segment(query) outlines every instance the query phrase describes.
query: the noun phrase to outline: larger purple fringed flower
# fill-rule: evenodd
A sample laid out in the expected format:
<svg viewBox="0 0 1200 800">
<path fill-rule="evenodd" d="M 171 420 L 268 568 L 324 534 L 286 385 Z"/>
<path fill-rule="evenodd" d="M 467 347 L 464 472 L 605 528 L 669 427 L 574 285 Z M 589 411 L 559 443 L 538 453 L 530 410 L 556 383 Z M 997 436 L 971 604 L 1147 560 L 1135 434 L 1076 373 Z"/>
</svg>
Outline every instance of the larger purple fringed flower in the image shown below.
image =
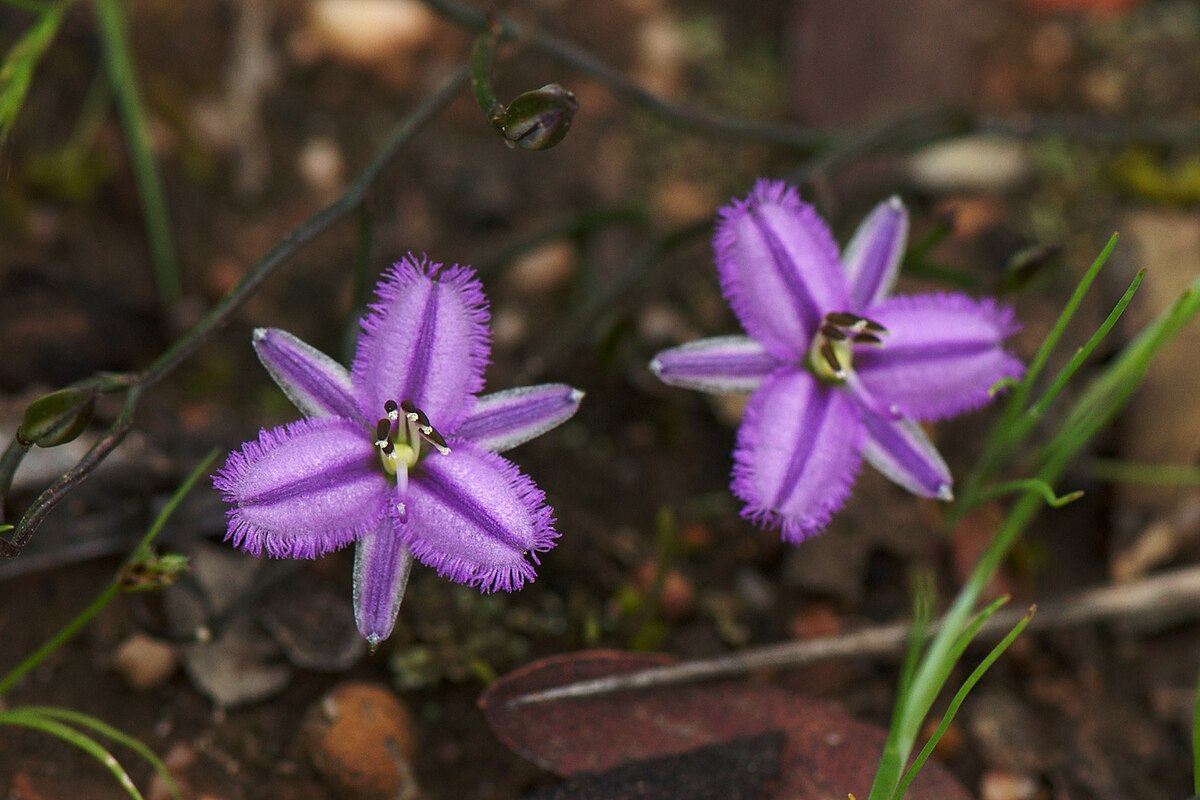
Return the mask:
<svg viewBox="0 0 1200 800">
<path fill-rule="evenodd" d="M 535 576 L 536 553 L 550 550 L 557 536 L 543 493 L 513 464 L 497 454 L 557 426 L 575 413 L 583 393 L 559 383 L 528 387 L 479 396 L 490 349 L 487 303 L 475 274 L 468 266 L 445 267 L 409 258 L 388 270 L 377 289 L 377 300 L 364 318 L 351 371 L 283 330 L 262 328 L 254 332 L 254 347 L 269 373 L 307 418 L 266 432 L 231 454 L 213 481 L 229 504 L 227 539 L 252 554 L 311 559 L 356 541 L 353 602 L 359 631 L 373 646 L 388 636 L 393 627 L 414 557 L 447 578 L 485 590 L 516 590 Z"/>
<path fill-rule="evenodd" d="M 949 417 L 985 404 L 996 381 L 1021 375 L 1024 366 L 1001 347 L 1015 328 L 1011 309 L 988 300 L 975 300 L 959 293 L 887 297 L 896 279 L 907 233 L 907 213 L 897 198 L 881 204 L 864 220 L 841 257 L 825 222 L 784 183 L 761 180 L 747 198 L 721 210 L 714 245 L 722 290 L 748 335 L 704 339 L 659 353 L 650 366 L 668 384 L 720 393 L 753 391 L 737 439 L 732 489 L 746 504 L 742 515 L 764 525 L 781 527 L 784 539 L 799 541 L 821 530 L 847 499 L 863 457 L 897 484 L 920 496 L 952 500 L 952 480 L 946 464 L 915 421 Z"/>
</svg>

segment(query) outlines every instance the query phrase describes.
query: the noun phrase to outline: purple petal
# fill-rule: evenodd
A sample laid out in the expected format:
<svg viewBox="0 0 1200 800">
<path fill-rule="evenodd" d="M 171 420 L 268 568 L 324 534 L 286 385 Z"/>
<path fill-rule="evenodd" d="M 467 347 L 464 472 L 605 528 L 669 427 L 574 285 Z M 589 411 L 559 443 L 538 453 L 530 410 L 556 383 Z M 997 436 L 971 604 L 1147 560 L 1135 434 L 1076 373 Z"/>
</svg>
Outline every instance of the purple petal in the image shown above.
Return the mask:
<svg viewBox="0 0 1200 800">
<path fill-rule="evenodd" d="M 714 240 L 718 270 L 723 292 L 747 332 L 779 358 L 802 358 L 823 316 L 830 311 L 845 311 L 848 305 L 847 286 L 838 258 L 838 249 L 827 227 L 812 207 L 800 200 L 795 189 L 781 182 L 759 181 L 747 199 L 722 208 Z"/>
<path fill-rule="evenodd" d="M 948 467 L 935 447 L 918 424 L 912 420 L 887 418 L 864 405 L 860 405 L 861 421 L 868 435 L 862 452 L 867 461 L 888 478 L 914 494 L 924 497 L 935 497 L 947 501 L 953 500 L 952 480 Z"/>
<path fill-rule="evenodd" d="M 353 579 L 353 602 L 357 627 L 372 649 L 391 634 L 404 595 L 413 561 L 411 554 L 401 541 L 395 529 L 399 524 L 392 513 L 383 517 L 376 529 L 358 540 L 356 546 Z"/>
<path fill-rule="evenodd" d="M 380 418 L 385 401 L 410 401 L 424 412 L 435 427 L 453 431 L 469 410 L 471 397 L 481 389 L 490 349 L 487 302 L 473 270 L 465 265 L 448 268 L 409 256 L 386 272 L 377 289 L 377 300 L 362 321 L 362 331 L 352 369 L 352 378 L 362 414 L 369 419 Z"/>
<path fill-rule="evenodd" d="M 259 328 L 253 332 L 253 345 L 263 365 L 288 398 L 306 415 L 314 417 L 332 415 L 357 420 L 361 419 L 353 394 L 349 375 L 344 367 L 325 354 L 285 331 L 273 328 Z"/>
<path fill-rule="evenodd" d="M 545 384 L 518 388 L 488 394 L 478 398 L 471 412 L 455 432 L 457 436 L 470 440 L 487 450 L 498 452 L 517 446 L 554 428 L 574 415 L 584 395 L 582 391 L 563 384 Z"/>
<path fill-rule="evenodd" d="M 732 488 L 735 494 L 747 503 L 741 514 L 767 527 L 781 526 L 784 539 L 796 542 L 820 531 L 848 497 L 861 462 L 859 451 L 864 434 L 851 399 L 844 393 L 819 384 L 809 373 L 791 369 L 778 371 L 752 396 L 738 434 Z"/>
<path fill-rule="evenodd" d="M 249 442 L 230 454 L 224 466 L 214 475 L 213 483 L 231 507 L 228 511 L 227 541 L 257 556 L 264 550 L 273 557 L 313 558 L 341 547 L 375 529 L 385 512 L 389 485 L 365 432 L 355 423 L 337 416 L 295 421 L 288 426 L 260 432 L 258 441 Z"/>
<path fill-rule="evenodd" d="M 879 204 L 859 226 L 846 248 L 843 259 L 851 294 L 849 310 L 860 313 L 881 300 L 890 293 L 896 281 L 908 231 L 908 217 L 906 209 L 898 197 L 893 197 L 887 201 Z"/>
<path fill-rule="evenodd" d="M 868 309 L 865 314 L 888 329 L 881 348 L 856 348 L 853 366 L 869 392 L 901 415 L 927 421 L 950 417 L 981 406 L 990 401 L 989 390 L 999 379 L 1020 377 L 1024 370 L 1022 363 L 1003 349 L 1003 340 L 1017 329 L 1011 309 L 987 299 L 975 300 L 960 294 L 928 294 L 893 297 Z"/>
<path fill-rule="evenodd" d="M 772 355 L 756 340 L 743 336 L 729 336 L 702 339 L 658 353 L 649 365 L 651 370 L 667 384 L 714 393 L 746 393 L 754 391 L 780 364 L 779 359 Z"/>
<path fill-rule="evenodd" d="M 544 504 L 544 494 L 509 461 L 466 440 L 453 439 L 449 455 L 430 454 L 410 476 L 407 524 L 398 527 L 397 531 L 416 559 L 453 581 L 474 586 L 487 593 L 499 589 L 513 591 L 535 578 L 535 568 L 525 557 L 549 550 L 556 540 L 551 509 Z"/>
</svg>

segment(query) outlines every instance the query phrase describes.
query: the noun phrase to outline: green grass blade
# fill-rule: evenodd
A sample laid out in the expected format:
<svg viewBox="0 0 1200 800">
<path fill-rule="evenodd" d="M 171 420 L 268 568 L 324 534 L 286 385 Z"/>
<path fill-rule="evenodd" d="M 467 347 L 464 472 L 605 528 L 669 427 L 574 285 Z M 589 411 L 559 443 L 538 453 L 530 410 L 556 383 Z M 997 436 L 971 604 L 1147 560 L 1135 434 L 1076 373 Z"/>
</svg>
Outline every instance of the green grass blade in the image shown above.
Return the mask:
<svg viewBox="0 0 1200 800">
<path fill-rule="evenodd" d="M 1115 459 L 1096 458 L 1087 463 L 1088 472 L 1096 480 L 1114 483 L 1133 484 L 1166 487 L 1200 487 L 1200 467 L 1183 464 L 1150 464 L 1129 462 Z"/>
<path fill-rule="evenodd" d="M 25 727 L 40 731 L 56 737 L 82 750 L 100 762 L 114 777 L 129 796 L 135 800 L 144 800 L 129 775 L 114 756 L 94 739 L 62 723 L 24 709 L 17 709 L 6 712 L 0 712 L 0 723 Z"/>
<path fill-rule="evenodd" d="M 45 718 L 71 723 L 78 727 L 85 728 L 132 750 L 148 762 L 163 781 L 172 797 L 181 800 L 181 795 L 166 765 L 151 749 L 138 739 L 90 715 L 70 709 L 50 706 L 25 706 L 20 710 L 37 714 Z"/>
<path fill-rule="evenodd" d="M 41 16 L 32 26 L 13 46 L 0 64 L 0 142 L 7 137 L 22 107 L 37 64 L 59 30 L 62 20 L 74 0 L 64 0 L 54 4 L 47 4 L 35 9 L 25 5 L 29 10 L 38 10 Z"/>
<path fill-rule="evenodd" d="M 126 36 L 126 27 L 119 0 L 95 0 L 94 5 L 106 68 L 122 121 L 134 176 L 138 189 L 159 299 L 165 313 L 177 305 L 181 296 L 179 271 L 164 188 L 152 153 L 147 126 L 138 91 Z"/>
<path fill-rule="evenodd" d="M 1018 637 L 1031 620 L 1036 608 L 1031 608 L 1022 620 L 998 643 L 972 672 L 952 699 L 940 724 L 913 762 L 892 796 L 892 800 L 900 800 L 906 793 L 910 785 L 932 753 L 949 727 L 967 696 L 988 670 Z"/>
<path fill-rule="evenodd" d="M 980 497 L 980 502 L 1007 494 L 1030 492 L 1040 495 L 1048 507 L 1059 508 L 1077 500 L 1085 494 L 1082 490 L 1076 490 L 1060 496 L 1056 495 L 1051 485 L 1037 478 L 1029 478 L 1010 481 L 992 486 L 983 491 Z"/>
</svg>

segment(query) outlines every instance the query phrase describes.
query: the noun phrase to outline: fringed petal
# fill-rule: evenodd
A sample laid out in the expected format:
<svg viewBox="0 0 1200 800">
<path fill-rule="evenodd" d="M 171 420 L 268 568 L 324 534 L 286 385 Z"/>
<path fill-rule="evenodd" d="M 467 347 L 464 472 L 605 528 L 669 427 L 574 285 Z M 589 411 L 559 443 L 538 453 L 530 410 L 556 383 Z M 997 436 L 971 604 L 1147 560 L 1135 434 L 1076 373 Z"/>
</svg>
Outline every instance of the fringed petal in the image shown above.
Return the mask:
<svg viewBox="0 0 1200 800">
<path fill-rule="evenodd" d="M 990 402 L 989 389 L 1000 379 L 1019 377 L 1025 369 L 1022 363 L 1003 349 L 1003 341 L 1017 329 L 1011 308 L 987 299 L 976 300 L 958 293 L 892 297 L 866 310 L 865 315 L 887 328 L 881 347 L 856 347 L 853 367 L 870 393 L 899 415 L 922 420 L 943 419 L 974 409 Z"/>
<path fill-rule="evenodd" d="M 825 313 L 845 310 L 848 302 L 847 283 L 838 258 L 838 249 L 826 225 L 812 207 L 800 200 L 795 189 L 780 182 L 760 180 L 746 200 L 737 201 L 721 210 L 714 241 L 718 271 L 723 291 L 746 331 L 780 359 L 802 359 Z"/>
<path fill-rule="evenodd" d="M 702 339 L 658 353 L 649 365 L 651 370 L 667 384 L 719 394 L 752 392 L 781 364 L 780 360 L 769 353 L 763 345 L 751 338 L 742 335 Z"/>
<path fill-rule="evenodd" d="M 878 412 L 863 404 L 859 404 L 860 417 L 867 432 L 867 440 L 863 448 L 863 454 L 867 461 L 889 479 L 916 495 L 924 497 L 935 497 L 945 501 L 953 500 L 951 473 L 936 448 L 916 422 L 906 419 L 896 419 Z"/>
<path fill-rule="evenodd" d="M 385 273 L 377 289 L 377 299 L 364 317 L 352 370 L 352 379 L 362 415 L 369 419 L 378 419 L 386 402 L 408 400 L 424 411 L 435 428 L 453 431 L 470 409 L 470 398 L 483 388 L 483 374 L 489 358 L 488 305 L 474 271 L 468 266 L 445 267 L 409 256 Z"/>
<path fill-rule="evenodd" d="M 845 249 L 843 261 L 850 287 L 850 311 L 861 313 L 890 293 L 896 282 L 908 232 L 908 214 L 899 197 L 893 197 L 877 206 L 860 225 Z"/>
<path fill-rule="evenodd" d="M 265 551 L 272 557 L 314 558 L 341 547 L 374 530 L 385 514 L 389 485 L 365 431 L 354 422 L 336 417 L 323 417 L 261 432 L 258 440 L 245 443 L 239 451 L 232 452 L 223 467 L 213 476 L 214 485 L 230 505 L 226 540 L 256 556 Z"/>
<path fill-rule="evenodd" d="M 253 332 L 253 346 L 265 368 L 288 398 L 307 416 L 338 416 L 362 421 L 354 396 L 348 371 L 341 364 L 286 331 L 273 328 L 259 328 Z"/>
<path fill-rule="evenodd" d="M 511 389 L 488 394 L 478 398 L 468 416 L 454 433 L 490 451 L 501 452 L 533 439 L 561 424 L 574 415 L 584 395 L 582 391 L 564 384 L 544 384 Z"/>
<path fill-rule="evenodd" d="M 527 558 L 527 553 L 536 564 L 537 554 L 553 548 L 557 534 L 553 528 L 552 510 L 544 504 L 544 494 L 514 464 L 463 439 L 452 439 L 450 455 L 429 455 L 410 476 L 407 524 L 398 527 L 397 531 L 416 559 L 451 580 L 479 588 L 483 593 L 497 590 L 514 591 L 535 578 L 535 567 Z"/>
<path fill-rule="evenodd" d="M 860 448 L 864 435 L 851 399 L 843 392 L 821 384 L 806 372 L 782 369 L 766 381 L 751 398 L 738 433 L 732 489 L 747 504 L 741 514 L 766 527 L 781 527 L 784 539 L 795 543 L 821 531 L 847 500 L 861 463 Z"/>
<path fill-rule="evenodd" d="M 372 649 L 390 636 L 404 595 L 413 561 L 412 556 L 395 530 L 401 525 L 393 512 L 384 516 L 375 530 L 360 538 L 356 545 L 353 579 L 353 603 L 357 628 Z"/>
</svg>

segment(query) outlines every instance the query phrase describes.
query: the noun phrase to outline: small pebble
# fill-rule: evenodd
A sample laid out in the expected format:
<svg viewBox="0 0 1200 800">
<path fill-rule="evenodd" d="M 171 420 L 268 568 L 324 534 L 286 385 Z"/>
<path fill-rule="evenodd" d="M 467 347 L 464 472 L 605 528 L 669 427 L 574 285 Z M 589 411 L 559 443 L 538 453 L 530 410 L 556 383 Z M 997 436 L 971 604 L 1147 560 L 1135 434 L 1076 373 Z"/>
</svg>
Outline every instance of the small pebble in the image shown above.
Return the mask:
<svg viewBox="0 0 1200 800">
<path fill-rule="evenodd" d="M 179 657 L 176 647 L 138 632 L 129 636 L 118 645 L 113 658 L 114 669 L 121 674 L 131 688 L 141 691 L 149 690 L 166 682 L 175 672 L 179 665 Z"/>
<path fill-rule="evenodd" d="M 560 240 L 545 244 L 530 251 L 517 260 L 508 271 L 507 280 L 519 292 L 529 294 L 540 294 L 549 292 L 563 285 L 572 276 L 575 260 L 575 249 L 568 241 Z"/>
<path fill-rule="evenodd" d="M 995 770 L 991 770 L 983 774 L 980 783 L 980 800 L 1035 800 L 1038 794 L 1038 781 L 1031 775 Z"/>
<path fill-rule="evenodd" d="M 399 698 L 386 687 L 368 683 L 349 682 L 337 686 L 311 706 L 306 714 L 302 730 L 306 748 L 313 765 L 337 796 L 354 800 L 413 800 L 420 795 L 410 763 L 417 746 L 410 714 Z"/>
</svg>

